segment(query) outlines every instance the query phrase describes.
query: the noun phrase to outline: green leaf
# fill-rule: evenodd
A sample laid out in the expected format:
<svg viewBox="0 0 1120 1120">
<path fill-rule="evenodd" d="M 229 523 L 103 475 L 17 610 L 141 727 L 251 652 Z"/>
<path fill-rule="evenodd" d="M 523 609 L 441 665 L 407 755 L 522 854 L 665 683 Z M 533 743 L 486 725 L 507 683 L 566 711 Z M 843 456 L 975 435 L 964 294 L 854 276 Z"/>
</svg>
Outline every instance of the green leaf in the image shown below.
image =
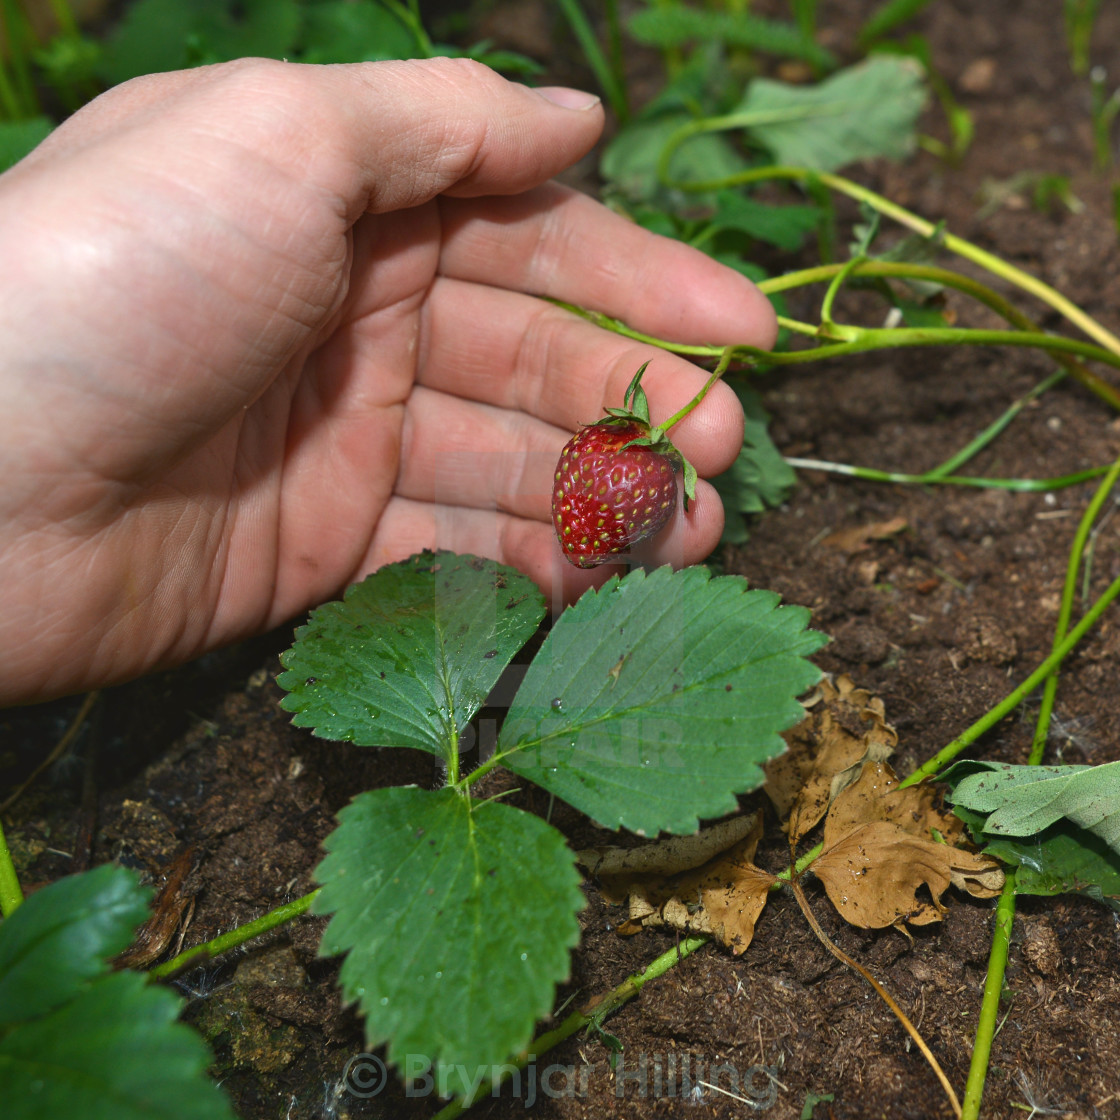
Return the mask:
<svg viewBox="0 0 1120 1120">
<path fill-rule="evenodd" d="M 396 15 L 375 0 L 328 0 L 305 6 L 300 60 L 307 63 L 341 63 L 414 57 L 418 51 L 418 44 L 414 35 Z"/>
<path fill-rule="evenodd" d="M 662 185 L 658 176 L 659 160 L 669 138 L 683 125 L 694 119 L 689 113 L 677 111 L 651 120 L 641 120 L 623 128 L 607 146 L 602 157 L 600 173 L 612 186 L 630 200 L 647 201 L 656 200 L 667 210 L 710 205 L 715 201 L 715 194 L 669 190 Z M 725 178 L 743 169 L 747 163 L 723 136 L 707 133 L 693 137 L 675 153 L 669 163 L 668 176 L 671 181 L 707 181 Z"/>
<path fill-rule="evenodd" d="M 979 813 L 988 814 L 983 826 L 985 834 L 1021 837 L 1034 836 L 1055 823 L 1066 820 L 1096 835 L 1120 855 L 1120 762 L 1094 766 L 1035 766 L 990 762 L 967 761 L 955 764 L 940 778 L 951 785 L 948 801 Z"/>
<path fill-rule="evenodd" d="M 930 0 L 887 0 L 873 12 L 859 32 L 858 41 L 864 49 L 868 44 L 892 31 L 901 24 L 911 19 L 922 11 Z"/>
<path fill-rule="evenodd" d="M 0 121 L 0 172 L 8 169 L 28 154 L 49 135 L 54 126 L 49 118 L 43 115 L 26 119 L 9 121 Z"/>
<path fill-rule="evenodd" d="M 105 960 L 123 951 L 131 942 L 134 930 L 146 919 L 151 892 L 139 886 L 133 873 L 113 865 L 103 865 L 81 875 L 66 877 L 31 895 L 0 927 L 0 1028 L 47 1013 L 74 997 L 89 981 L 109 971 Z"/>
<path fill-rule="evenodd" d="M 415 747 L 451 761 L 459 734 L 482 704 L 507 663 L 535 631 L 545 612 L 545 599 L 535 584 L 512 568 L 472 556 L 426 552 L 381 569 L 347 590 L 343 601 L 329 603 L 312 611 L 308 624 L 297 629 L 295 645 L 280 658 L 285 670 L 277 681 L 290 694 L 281 701 L 296 726 L 311 727 L 317 736 L 369 746 Z"/>
<path fill-rule="evenodd" d="M 664 49 L 676 48 L 700 40 L 715 40 L 732 47 L 761 51 L 778 56 L 800 59 L 823 69 L 833 69 L 836 65 L 836 58 L 791 23 L 754 16 L 739 12 L 704 10 L 674 4 L 654 8 L 648 7 L 636 13 L 627 23 L 628 32 L 641 44 Z"/>
<path fill-rule="evenodd" d="M 739 231 L 788 251 L 794 251 L 800 248 L 806 236 L 816 230 L 820 222 L 821 212 L 817 207 L 809 205 L 770 205 L 758 202 L 736 191 L 719 191 L 717 197 L 717 209 L 711 220 L 711 226 L 718 230 L 730 229 Z"/>
<path fill-rule="evenodd" d="M 1018 838 L 993 836 L 984 832 L 984 816 L 957 805 L 952 809 L 968 826 L 974 840 L 981 845 L 983 852 L 1017 868 L 1015 886 L 1016 894 L 1047 896 L 1068 893 L 1081 894 L 1120 912 L 1120 856 L 1099 838 L 1086 830 L 1068 823 L 1053 825 L 1032 837 Z"/>
<path fill-rule="evenodd" d="M 416 1073 L 417 1058 L 433 1062 L 441 1095 L 469 1090 L 479 1068 L 505 1061 L 530 1041 L 533 1025 L 551 1009 L 556 984 L 568 974 L 570 949 L 579 941 L 577 914 L 584 904 L 573 855 L 558 832 L 537 817 L 495 801 L 474 802 L 450 788 L 434 792 L 409 787 L 381 789 L 362 794 L 339 815 L 340 825 L 324 842 L 329 854 L 316 871 L 323 888 L 315 903 L 316 912 L 333 914 L 319 951 L 325 956 L 347 952 L 340 978 L 345 999 L 358 1002 L 365 1016 L 368 1046 L 389 1042 L 389 1061 Z"/>
<path fill-rule="evenodd" d="M 99 977 L 71 1001 L 0 1035 L 0 1083 L 4 1088 L 4 1120 L 53 1120 L 70 1116 L 96 1120 L 233 1120 L 233 1113 L 224 1097 L 205 1075 L 211 1057 L 202 1041 L 191 1029 L 175 1021 L 182 1003 L 176 996 L 136 973 L 122 972 Z"/>
<path fill-rule="evenodd" d="M 190 1028 L 176 1022 L 182 1003 L 172 992 L 149 983 L 145 976 L 128 972 L 110 973 L 105 960 L 128 947 L 135 927 L 146 918 L 150 890 L 139 885 L 133 872 L 106 864 L 88 872 L 63 879 L 28 897 L 0 926 L 0 1080 L 5 1120 L 51 1120 L 72 1116 L 92 1120 L 234 1120 L 227 1102 L 205 1076 L 211 1058 L 204 1044 Z"/>
<path fill-rule="evenodd" d="M 764 780 L 761 764 L 785 750 L 780 734 L 804 716 L 796 697 L 820 678 L 819 670 L 805 659 L 827 639 L 806 628 L 809 612 L 796 606 L 779 607 L 777 594 L 748 588 L 740 577 L 711 578 L 706 568 L 693 567 L 674 572 L 666 567 L 647 574 L 640 569 L 586 593 L 557 620 L 529 669 L 503 725 L 497 750 L 503 764 L 575 806 L 608 828 L 622 826 L 641 833 L 696 831 L 699 817 L 715 817 L 736 808 L 735 795 L 757 787 Z"/>
<path fill-rule="evenodd" d="M 247 56 L 285 58 L 293 51 L 300 28 L 301 16 L 299 0 L 193 0 L 192 4 L 174 0 L 139 0 L 127 7 L 123 18 L 106 40 L 98 71 L 106 82 L 115 83 L 143 74 L 168 71 L 204 62 L 224 61 Z"/>
<path fill-rule="evenodd" d="M 776 163 L 802 166 L 822 171 L 833 171 L 857 160 L 878 157 L 902 159 L 914 149 L 916 124 L 926 96 L 921 70 L 912 59 L 880 55 L 842 71 L 815 86 L 802 87 L 760 78 L 752 81 L 736 112 L 773 120 L 748 126 L 752 138 L 770 152 Z"/>
<path fill-rule="evenodd" d="M 745 412 L 744 441 L 735 462 L 729 470 L 711 480 L 724 503 L 726 514 L 723 541 L 740 544 L 749 537 L 741 515 L 756 514 L 781 505 L 797 483 L 796 475 L 771 440 L 769 433 L 769 415 L 762 406 L 760 397 L 754 391 L 735 386 Z"/>
</svg>

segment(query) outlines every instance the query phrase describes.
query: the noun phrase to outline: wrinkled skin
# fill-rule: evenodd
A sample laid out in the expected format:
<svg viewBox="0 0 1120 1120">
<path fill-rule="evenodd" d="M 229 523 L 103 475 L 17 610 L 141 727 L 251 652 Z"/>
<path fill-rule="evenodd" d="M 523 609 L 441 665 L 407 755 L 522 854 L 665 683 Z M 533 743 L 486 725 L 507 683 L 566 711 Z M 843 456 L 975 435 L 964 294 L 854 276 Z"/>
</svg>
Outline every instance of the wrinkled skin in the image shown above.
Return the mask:
<svg viewBox="0 0 1120 1120">
<path fill-rule="evenodd" d="M 483 554 L 523 569 L 561 606 L 603 575 L 572 570 L 560 557 L 549 519 L 551 475 L 560 448 L 575 429 L 620 399 L 635 366 L 653 356 L 646 386 L 656 413 L 667 416 L 695 394 L 703 375 L 683 360 L 607 333 L 534 297 L 548 295 L 600 309 L 641 329 L 685 342 L 770 344 L 775 328 L 769 305 L 747 281 L 686 247 L 643 232 L 589 199 L 548 180 L 590 150 L 604 123 L 597 101 L 571 91 L 532 92 L 464 59 L 311 67 L 251 60 L 134 80 L 94 100 L 0 180 L 0 452 L 4 482 L 0 495 L 0 702 L 23 702 L 129 678 L 291 619 L 378 566 L 429 546 Z M 734 394 L 721 386 L 673 434 L 703 476 L 726 468 L 736 453 L 743 421 Z M 713 491 L 701 488 L 692 511 L 660 536 L 649 560 L 682 564 L 700 560 L 717 541 L 723 515 Z"/>
</svg>

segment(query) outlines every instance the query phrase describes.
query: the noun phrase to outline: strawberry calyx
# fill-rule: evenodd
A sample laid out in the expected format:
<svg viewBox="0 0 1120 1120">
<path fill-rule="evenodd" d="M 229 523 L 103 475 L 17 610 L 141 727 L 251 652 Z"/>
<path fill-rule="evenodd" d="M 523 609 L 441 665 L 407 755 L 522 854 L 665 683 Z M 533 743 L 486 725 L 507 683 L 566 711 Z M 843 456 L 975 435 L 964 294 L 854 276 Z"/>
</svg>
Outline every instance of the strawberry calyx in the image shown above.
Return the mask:
<svg viewBox="0 0 1120 1120">
<path fill-rule="evenodd" d="M 655 427 L 651 423 L 647 394 L 641 384 L 641 380 L 649 364 L 648 360 L 637 370 L 624 395 L 624 408 L 606 408 L 607 416 L 589 426 L 609 426 L 623 422 L 638 425 L 645 434 L 628 441 L 619 451 L 634 447 L 647 448 L 668 458 L 682 474 L 684 507 L 687 512 L 690 501 L 694 499 L 697 476 L 696 470 L 672 442 L 667 433 L 680 416 L 671 418 L 669 422 Z"/>
</svg>

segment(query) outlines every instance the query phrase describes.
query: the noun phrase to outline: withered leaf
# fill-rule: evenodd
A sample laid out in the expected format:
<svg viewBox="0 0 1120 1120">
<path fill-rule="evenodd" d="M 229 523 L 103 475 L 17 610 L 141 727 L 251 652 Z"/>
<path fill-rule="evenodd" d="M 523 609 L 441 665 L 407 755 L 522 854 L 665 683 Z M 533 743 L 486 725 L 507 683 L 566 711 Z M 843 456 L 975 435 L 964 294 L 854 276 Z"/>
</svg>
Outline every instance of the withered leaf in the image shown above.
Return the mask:
<svg viewBox="0 0 1120 1120">
<path fill-rule="evenodd" d="M 825 537 L 821 543 L 826 546 L 850 554 L 861 551 L 869 547 L 872 541 L 889 539 L 907 528 L 908 524 L 904 517 L 896 517 L 886 521 L 867 524 L 838 530 Z"/>
<path fill-rule="evenodd" d="M 918 926 L 939 920 L 944 912 L 941 897 L 951 884 L 961 887 L 977 897 L 993 897 L 1003 886 L 1003 873 L 994 859 L 953 846 L 963 829 L 958 819 L 936 806 L 933 787 L 915 786 L 899 790 L 897 777 L 885 762 L 866 762 L 857 781 L 838 795 L 829 810 L 824 829 L 824 850 L 811 866 L 840 914 L 852 924 L 867 929 L 907 923 Z M 929 890 L 929 899 L 919 898 L 917 892 L 923 885 Z M 934 839 L 935 834 L 945 837 L 946 843 Z"/>
<path fill-rule="evenodd" d="M 789 817 L 787 829 L 792 843 L 796 843 L 818 823 L 836 796 L 857 778 L 865 760 L 882 761 L 892 754 L 897 744 L 897 734 L 886 721 L 882 700 L 855 686 L 850 677 L 843 674 L 834 681 L 825 679 L 805 702 L 808 716 L 785 736 L 789 751 L 766 765 L 767 781 L 764 788 L 781 817 Z"/>
<path fill-rule="evenodd" d="M 627 850 L 601 849 L 580 853 L 580 863 L 598 870 L 607 898 L 629 897 L 628 919 L 618 927 L 622 934 L 634 933 L 643 928 L 667 926 L 685 932 L 710 934 L 737 954 L 747 949 L 775 878 L 751 863 L 762 831 L 762 814 L 732 819 L 690 838 L 675 838 Z M 692 841 L 691 849 L 682 849 L 681 839 Z M 683 865 L 685 859 L 694 859 L 692 865 Z"/>
</svg>

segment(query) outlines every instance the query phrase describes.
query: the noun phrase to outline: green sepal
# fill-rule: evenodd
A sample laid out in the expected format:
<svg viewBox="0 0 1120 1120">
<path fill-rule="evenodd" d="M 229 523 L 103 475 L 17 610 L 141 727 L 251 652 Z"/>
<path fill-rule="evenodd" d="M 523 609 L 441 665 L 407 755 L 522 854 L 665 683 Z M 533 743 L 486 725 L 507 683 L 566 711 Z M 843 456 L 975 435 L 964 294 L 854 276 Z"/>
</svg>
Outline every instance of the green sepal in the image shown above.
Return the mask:
<svg viewBox="0 0 1120 1120">
<path fill-rule="evenodd" d="M 622 446 L 619 451 L 636 447 L 647 448 L 668 457 L 683 474 L 684 490 L 683 502 L 685 511 L 689 509 L 689 502 L 694 499 L 697 476 L 696 470 L 672 442 L 665 431 L 651 426 L 647 395 L 639 382 L 650 362 L 646 361 L 638 370 L 632 379 L 624 395 L 625 408 L 605 408 L 608 415 L 592 426 L 609 425 L 617 420 L 638 422 L 647 429 L 647 434 L 635 438 Z"/>
<path fill-rule="evenodd" d="M 645 371 L 649 364 L 648 360 L 637 370 L 624 395 L 624 404 L 632 410 L 634 417 L 646 425 L 650 427 L 650 417 L 647 396 L 640 383 Z"/>
</svg>

